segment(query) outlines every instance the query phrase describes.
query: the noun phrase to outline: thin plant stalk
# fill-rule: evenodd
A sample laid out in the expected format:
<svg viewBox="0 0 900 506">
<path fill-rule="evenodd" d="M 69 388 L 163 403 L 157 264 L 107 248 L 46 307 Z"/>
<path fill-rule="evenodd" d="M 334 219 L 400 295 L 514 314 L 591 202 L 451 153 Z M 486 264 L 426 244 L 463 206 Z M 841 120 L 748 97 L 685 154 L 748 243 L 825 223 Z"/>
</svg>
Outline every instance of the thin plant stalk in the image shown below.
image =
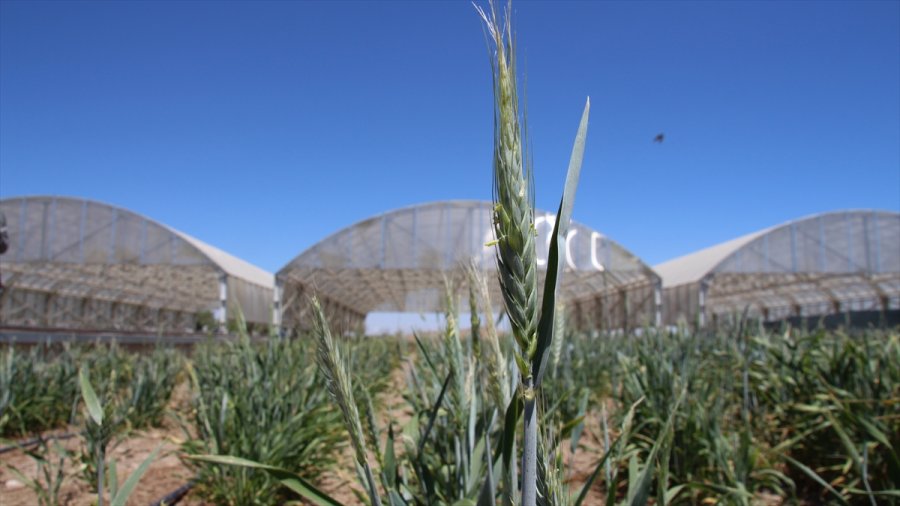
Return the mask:
<svg viewBox="0 0 900 506">
<path fill-rule="evenodd" d="M 522 505 L 535 505 L 537 497 L 537 435 L 536 398 L 534 396 L 525 398 L 524 409 L 524 432 L 523 445 L 522 498 Z"/>
<path fill-rule="evenodd" d="M 104 506 L 104 497 L 103 493 L 104 487 L 104 475 L 105 471 L 104 469 L 105 453 L 102 445 L 98 445 L 97 452 L 97 457 L 98 461 L 97 470 L 98 496 L 98 500 L 97 502 L 98 506 Z"/>
</svg>

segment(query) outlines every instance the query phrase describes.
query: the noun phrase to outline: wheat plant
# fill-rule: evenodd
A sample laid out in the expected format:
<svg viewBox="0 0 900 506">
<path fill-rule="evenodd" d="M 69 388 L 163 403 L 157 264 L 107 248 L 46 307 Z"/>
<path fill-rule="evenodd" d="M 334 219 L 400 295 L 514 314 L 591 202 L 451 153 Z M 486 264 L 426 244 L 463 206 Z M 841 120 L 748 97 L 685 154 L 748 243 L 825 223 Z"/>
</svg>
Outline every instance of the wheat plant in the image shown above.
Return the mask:
<svg viewBox="0 0 900 506">
<path fill-rule="evenodd" d="M 516 347 L 515 356 L 520 375 L 520 388 L 524 403 L 524 425 L 521 498 L 522 506 L 535 506 L 537 499 L 537 462 L 538 450 L 536 400 L 546 368 L 555 325 L 555 308 L 561 272 L 559 248 L 564 245 L 582 161 L 589 108 L 589 99 L 584 110 L 570 161 L 566 184 L 551 238 L 543 296 L 539 301 L 535 244 L 534 209 L 530 159 L 526 152 L 519 101 L 515 52 L 511 23 L 511 4 L 501 22 L 492 3 L 489 14 L 476 5 L 493 47 L 492 69 L 494 94 L 494 138 L 493 161 L 494 226 L 499 280 Z"/>
<path fill-rule="evenodd" d="M 312 298 L 311 303 L 314 312 L 315 332 L 317 340 L 317 358 L 320 370 L 325 377 L 328 389 L 332 397 L 339 407 L 343 418 L 344 424 L 348 431 L 353 449 L 357 466 L 362 470 L 369 495 L 374 506 L 381 506 L 381 502 L 372 471 L 366 452 L 365 437 L 360 419 L 358 406 L 354 397 L 349 374 L 340 352 L 333 339 L 328 323 L 317 298 Z"/>
<path fill-rule="evenodd" d="M 87 370 L 83 367 L 79 373 L 79 383 L 86 413 L 85 419 L 85 441 L 88 448 L 96 453 L 96 476 L 97 506 L 104 506 L 104 494 L 108 491 L 111 506 L 124 506 L 140 479 L 146 472 L 159 453 L 161 446 L 157 447 L 120 486 L 116 465 L 115 461 L 106 462 L 107 445 L 115 431 L 115 425 L 110 429 L 110 416 L 103 414 L 109 410 L 104 408 L 91 384 Z M 103 485 L 106 477 L 106 486 Z"/>
</svg>

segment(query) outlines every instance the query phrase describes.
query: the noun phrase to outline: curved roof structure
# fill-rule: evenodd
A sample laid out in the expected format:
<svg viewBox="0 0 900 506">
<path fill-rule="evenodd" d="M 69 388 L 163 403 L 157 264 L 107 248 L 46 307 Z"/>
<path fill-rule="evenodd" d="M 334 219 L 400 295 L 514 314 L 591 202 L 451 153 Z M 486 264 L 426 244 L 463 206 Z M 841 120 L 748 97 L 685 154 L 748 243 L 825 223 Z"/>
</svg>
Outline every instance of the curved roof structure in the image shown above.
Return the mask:
<svg viewBox="0 0 900 506">
<path fill-rule="evenodd" d="M 294 284 L 314 291 L 358 315 L 376 311 L 417 312 L 440 311 L 444 274 L 472 261 L 485 270 L 496 270 L 494 247 L 485 245 L 493 239 L 492 203 L 483 201 L 446 201 L 417 205 L 388 212 L 362 221 L 337 232 L 311 247 L 292 260 L 276 274 L 277 282 L 287 288 Z M 638 258 L 604 235 L 581 224 L 572 222 L 566 249 L 566 269 L 560 289 L 565 299 L 581 299 L 608 291 L 653 284 L 659 277 Z M 545 263 L 555 216 L 539 210 L 536 215 L 538 263 Z M 493 302 L 500 305 L 499 286 L 494 285 Z"/>
<path fill-rule="evenodd" d="M 0 208 L 6 216 L 11 246 L 1 258 L 4 285 L 11 289 L 4 296 L 2 316 L 6 324 L 17 323 L 84 328 L 158 329 L 158 311 L 187 315 L 177 326 L 188 327 L 187 321 L 204 311 L 216 312 L 239 307 L 249 322 L 270 323 L 274 279 L 272 274 L 188 235 L 127 210 L 102 203 L 81 199 L 51 196 L 32 196 L 0 200 Z M 96 311 L 81 312 L 86 301 L 102 307 Z M 12 299 L 25 297 L 24 292 L 30 292 L 31 301 Z M 35 293 L 45 295 L 42 303 Z M 116 317 L 115 310 L 128 315 Z M 35 309 L 35 304 L 46 306 Z"/>
<path fill-rule="evenodd" d="M 806 217 L 746 235 L 655 266 L 666 290 L 666 312 L 679 305 L 667 292 L 694 285 L 706 292 L 699 302 L 711 313 L 741 312 L 746 306 L 771 319 L 793 316 L 820 314 L 851 309 L 875 309 L 892 304 L 900 306 L 900 213 L 868 210 L 854 210 L 824 213 Z"/>
</svg>

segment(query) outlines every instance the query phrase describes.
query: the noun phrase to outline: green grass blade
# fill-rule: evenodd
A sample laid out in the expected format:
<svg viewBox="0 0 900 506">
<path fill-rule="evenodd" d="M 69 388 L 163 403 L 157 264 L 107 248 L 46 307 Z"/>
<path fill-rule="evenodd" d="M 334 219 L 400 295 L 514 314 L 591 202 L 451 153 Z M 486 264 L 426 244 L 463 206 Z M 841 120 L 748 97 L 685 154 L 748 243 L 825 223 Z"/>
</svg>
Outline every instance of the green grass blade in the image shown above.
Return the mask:
<svg viewBox="0 0 900 506">
<path fill-rule="evenodd" d="M 841 423 L 834 417 L 826 411 L 825 416 L 828 421 L 844 446 L 849 456 L 852 460 L 854 466 L 862 472 L 861 466 L 863 460 L 855 445 Z"/>
<path fill-rule="evenodd" d="M 197 455 L 188 457 L 189 459 L 219 464 L 245 467 L 264 470 L 278 480 L 286 487 L 319 506 L 342 506 L 340 502 L 335 500 L 295 473 L 284 469 L 259 463 L 238 457 L 214 455 Z"/>
<path fill-rule="evenodd" d="M 861 495 L 891 498 L 895 500 L 900 498 L 900 490 L 896 490 L 892 489 L 890 490 L 876 491 L 870 492 L 856 488 L 848 488 L 847 491 L 854 494 Z"/>
<path fill-rule="evenodd" d="M 564 252 L 574 201 L 582 164 L 586 138 L 590 105 L 589 98 L 585 106 L 575 140 L 569 164 L 564 191 L 556 218 L 548 258 L 540 320 L 538 326 L 537 345 L 531 366 L 535 389 L 539 388 L 544 374 L 550 353 L 555 323 L 556 296 L 558 292 L 565 257 Z"/>
<path fill-rule="evenodd" d="M 114 496 L 110 506 L 125 506 L 127 500 L 141 478 L 147 471 L 151 463 L 155 460 L 161 449 L 159 445 L 140 465 L 136 470 L 129 475 L 128 479 L 124 482 L 119 490 L 115 493 L 111 492 Z M 114 477 L 115 473 L 114 462 L 110 464 L 111 473 Z"/>
<path fill-rule="evenodd" d="M 393 423 L 388 423 L 388 432 L 383 453 L 384 457 L 384 461 L 382 469 L 382 473 L 385 481 L 385 488 L 392 489 L 396 487 L 397 465 L 394 447 L 394 442 Z"/>
<path fill-rule="evenodd" d="M 426 348 L 420 339 L 417 333 L 413 331 L 413 335 L 419 349 L 422 353 L 428 365 L 430 370 L 436 375 L 438 375 L 437 370 L 434 365 Z"/>
<path fill-rule="evenodd" d="M 849 506 L 849 504 L 845 498 L 841 495 L 827 482 L 822 478 L 812 469 L 800 462 L 787 455 L 782 455 L 782 457 L 812 479 L 818 483 L 834 495 L 837 500 L 842 504 Z"/>
<path fill-rule="evenodd" d="M 115 460 L 110 460 L 108 464 L 107 471 L 107 478 L 108 488 L 110 496 L 114 498 L 117 496 L 119 488 L 118 479 L 118 475 L 117 466 Z"/>
<path fill-rule="evenodd" d="M 572 394 L 573 390 L 567 390 L 557 397 L 557 398 L 553 404 L 542 411 L 540 421 L 541 425 L 543 425 L 550 422 L 563 404 L 568 401 L 568 399 Z"/>
<path fill-rule="evenodd" d="M 492 417 L 484 433 L 483 437 L 485 450 L 484 455 L 486 462 L 486 479 L 482 486 L 478 499 L 477 506 L 496 506 L 496 481 L 494 473 L 492 450 L 490 442 L 490 434 L 492 430 L 494 422 L 494 417 Z"/>
<path fill-rule="evenodd" d="M 505 413 L 501 445 L 495 450 L 497 454 L 493 456 L 495 461 L 502 457 L 504 467 L 508 461 L 512 456 L 512 449 L 515 442 L 516 430 L 521 419 L 523 408 L 521 400 L 518 396 L 514 395 L 509 404 Z"/>
<path fill-rule="evenodd" d="M 582 391 L 582 396 L 579 402 L 579 408 L 576 417 L 577 423 L 572 430 L 570 441 L 570 451 L 573 455 L 577 452 L 579 442 L 584 428 L 584 423 L 590 391 L 585 388 Z"/>
<path fill-rule="evenodd" d="M 885 446 L 890 450 L 891 450 L 892 456 L 896 458 L 897 453 L 895 452 L 893 447 L 885 434 L 869 421 L 864 418 L 858 418 L 857 421 L 874 439 Z"/>
<path fill-rule="evenodd" d="M 622 438 L 617 438 L 610 446 L 597 464 L 594 470 L 585 483 L 574 503 L 574 506 L 580 506 L 587 496 L 593 483 L 600 474 L 605 464 L 612 454 L 612 451 Z"/>
<path fill-rule="evenodd" d="M 38 490 L 41 488 L 41 484 L 29 477 L 24 474 L 15 467 L 8 464 L 4 463 L 4 465 L 17 479 L 28 487 L 32 490 Z"/>
<path fill-rule="evenodd" d="M 518 489 L 515 461 L 516 431 L 522 416 L 523 404 L 519 395 L 513 395 L 505 414 L 503 432 L 500 447 L 496 450 L 500 453 L 494 457 L 494 461 L 500 461 L 502 477 L 504 485 L 503 497 L 504 505 L 510 505 L 515 504 L 515 493 Z"/>
<path fill-rule="evenodd" d="M 442 388 L 429 416 L 428 424 L 427 424 L 426 429 L 418 445 L 418 453 L 421 454 L 432 430 L 439 410 L 453 374 L 451 371 L 448 375 L 443 384 Z"/>
<path fill-rule="evenodd" d="M 96 394 L 89 380 L 87 371 L 85 368 L 81 368 L 79 374 L 79 379 L 82 396 L 88 411 L 89 415 L 97 425 L 102 425 L 103 417 L 103 411 Z"/>
<path fill-rule="evenodd" d="M 670 504 L 686 486 L 686 484 L 679 484 L 667 490 L 664 495 L 664 504 Z"/>
<path fill-rule="evenodd" d="M 646 505 L 649 498 L 651 485 L 653 480 L 653 475 L 652 471 L 655 467 L 656 456 L 663 442 L 667 440 L 666 436 L 671 429 L 680 405 L 687 393 L 686 387 L 682 391 L 672 409 L 665 424 L 656 439 L 646 460 L 646 463 L 637 480 L 634 494 L 629 502 L 630 506 Z"/>
</svg>

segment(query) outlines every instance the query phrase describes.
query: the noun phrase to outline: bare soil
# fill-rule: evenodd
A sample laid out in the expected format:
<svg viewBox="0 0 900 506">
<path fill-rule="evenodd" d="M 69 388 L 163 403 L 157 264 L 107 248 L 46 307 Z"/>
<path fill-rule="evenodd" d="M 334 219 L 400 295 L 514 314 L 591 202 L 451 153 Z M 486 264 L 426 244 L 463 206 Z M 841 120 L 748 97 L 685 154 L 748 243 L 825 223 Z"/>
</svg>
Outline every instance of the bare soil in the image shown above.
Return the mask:
<svg viewBox="0 0 900 506">
<path fill-rule="evenodd" d="M 189 481 L 193 474 L 178 456 L 178 450 L 185 437 L 183 427 L 173 418 L 167 417 L 161 427 L 127 434 L 124 438 L 113 441 L 108 451 L 108 461 L 116 461 L 120 485 L 159 446 L 160 452 L 139 482 L 126 504 L 145 506 L 155 502 Z M 31 479 L 37 478 L 38 469 L 35 461 L 21 449 L 0 455 L 0 506 L 32 506 L 38 504 L 38 497 L 8 468 L 13 467 Z M 76 459 L 82 448 L 81 438 L 74 437 L 58 441 L 71 457 L 65 463 L 65 478 L 59 494 L 62 504 L 69 506 L 88 506 L 96 503 L 97 495 L 83 478 Z M 176 387 L 169 405 L 170 412 L 187 413 L 189 408 L 190 390 L 188 382 L 182 382 Z M 80 428 L 72 426 L 62 430 L 49 431 L 39 435 L 46 439 L 56 434 L 69 433 L 77 434 Z M 200 506 L 206 503 L 189 495 L 178 504 L 189 506 Z"/>
<path fill-rule="evenodd" d="M 119 442 L 110 450 L 109 459 L 116 462 L 121 484 L 156 448 L 161 446 L 161 452 L 140 481 L 128 501 L 129 505 L 147 505 L 163 497 L 168 493 L 189 481 L 192 474 L 177 456 L 180 433 L 171 427 L 138 432 Z M 37 474 L 37 463 L 23 451 L 17 450 L 0 456 L 0 506 L 30 506 L 38 504 L 37 496 L 10 471 L 8 467 L 14 467 L 33 480 Z M 60 494 L 63 504 L 74 506 L 88 506 L 97 502 L 96 494 L 83 479 L 74 459 L 69 459 L 65 466 L 65 478 Z M 81 439 L 76 437 L 59 442 L 73 457 L 80 452 Z M 180 503 L 193 506 L 203 503 L 189 500 Z M 78 431 L 74 426 L 69 431 Z"/>
</svg>

